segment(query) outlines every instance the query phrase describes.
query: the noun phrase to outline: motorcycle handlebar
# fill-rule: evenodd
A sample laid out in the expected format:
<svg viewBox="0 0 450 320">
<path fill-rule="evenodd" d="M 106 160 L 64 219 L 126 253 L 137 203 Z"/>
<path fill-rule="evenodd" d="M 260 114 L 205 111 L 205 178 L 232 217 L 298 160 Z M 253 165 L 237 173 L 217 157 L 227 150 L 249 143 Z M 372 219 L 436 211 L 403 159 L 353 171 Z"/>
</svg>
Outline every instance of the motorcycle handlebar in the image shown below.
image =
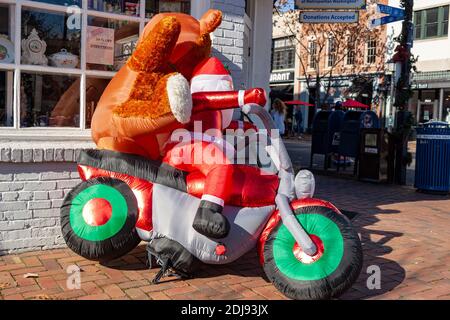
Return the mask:
<svg viewBox="0 0 450 320">
<path fill-rule="evenodd" d="M 267 102 L 265 90 L 260 88 L 256 88 L 248 90 L 217 92 L 198 92 L 192 94 L 193 104 L 193 114 L 205 111 L 223 110 L 232 109 L 239 107 L 243 107 L 247 104 L 255 104 L 263 107 Z"/>
</svg>

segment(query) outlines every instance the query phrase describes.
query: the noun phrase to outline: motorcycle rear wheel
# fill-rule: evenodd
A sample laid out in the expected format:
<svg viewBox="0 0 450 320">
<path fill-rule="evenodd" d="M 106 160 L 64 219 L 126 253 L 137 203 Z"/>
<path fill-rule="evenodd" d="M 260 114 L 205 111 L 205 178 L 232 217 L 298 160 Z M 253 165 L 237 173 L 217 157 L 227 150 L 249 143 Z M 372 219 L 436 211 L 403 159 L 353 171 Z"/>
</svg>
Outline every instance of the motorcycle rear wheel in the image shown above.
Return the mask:
<svg viewBox="0 0 450 320">
<path fill-rule="evenodd" d="M 95 260 L 105 262 L 123 256 L 137 246 L 140 240 L 135 227 L 138 217 L 138 207 L 136 198 L 127 184 L 120 180 L 107 177 L 101 177 L 82 182 L 69 192 L 65 199 L 61 208 L 61 223 L 62 233 L 68 247 L 77 254 L 91 260 Z"/>
<path fill-rule="evenodd" d="M 264 269 L 267 276 L 277 289 L 291 299 L 304 300 L 313 300 L 328 299 L 339 296 L 351 287 L 359 276 L 362 267 L 363 257 L 361 244 L 358 235 L 353 229 L 349 220 L 343 215 L 329 208 L 318 206 L 298 208 L 295 212 L 296 218 L 310 236 L 318 248 L 318 252 L 312 258 L 305 254 L 297 244 L 294 238 L 280 220 L 279 224 L 272 229 L 264 245 Z"/>
</svg>

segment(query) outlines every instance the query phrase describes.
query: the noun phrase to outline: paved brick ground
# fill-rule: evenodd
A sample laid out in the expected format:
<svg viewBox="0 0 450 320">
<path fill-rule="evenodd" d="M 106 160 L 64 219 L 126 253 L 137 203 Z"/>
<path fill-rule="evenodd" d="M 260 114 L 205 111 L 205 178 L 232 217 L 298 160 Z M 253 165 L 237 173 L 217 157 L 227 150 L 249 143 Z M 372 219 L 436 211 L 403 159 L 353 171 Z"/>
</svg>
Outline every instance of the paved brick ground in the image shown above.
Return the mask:
<svg viewBox="0 0 450 320">
<path fill-rule="evenodd" d="M 360 213 L 353 221 L 363 241 L 365 262 L 363 270 L 357 283 L 341 299 L 450 299 L 450 198 L 420 194 L 409 188 L 381 186 L 318 176 L 318 197 L 332 201 L 341 208 Z M 33 252 L 0 257 L 0 299 L 224 299 L 285 299 L 266 279 L 258 263 L 256 253 L 252 252 L 233 264 L 221 267 L 204 267 L 197 278 L 186 281 L 170 280 L 158 285 L 151 285 L 150 281 L 158 270 L 146 270 L 144 246 L 140 246 L 130 254 L 106 266 L 80 258 L 67 249 Z M 73 263 L 82 268 L 81 278 L 82 282 L 81 290 L 66 290 L 67 267 Z M 369 290 L 366 285 L 368 277 L 367 266 L 378 265 L 381 270 L 381 289 Z M 39 278 L 23 278 L 26 273 L 37 273 Z"/>
<path fill-rule="evenodd" d="M 370 184 L 327 177 L 317 176 L 317 197 L 331 201 L 340 208 L 358 213 L 353 222 L 362 239 L 365 259 L 363 270 L 357 282 L 341 299 L 450 299 L 450 197 L 426 195 L 415 192 L 413 188 Z M 233 264 L 220 267 L 214 266 L 202 268 L 197 278 L 185 281 L 170 280 L 158 285 L 151 285 L 150 281 L 158 270 L 148 270 L 145 265 L 146 253 L 143 244 L 126 256 L 107 265 L 102 265 L 79 257 L 67 249 L 33 252 L 0 257 L 0 299 L 220 299 L 286 299 L 265 278 L 254 250 Z M 67 277 L 67 267 L 74 264 L 82 268 L 80 290 L 68 290 L 66 285 Z M 366 284 L 370 275 L 366 268 L 376 265 L 381 269 L 381 289 L 369 290 Z M 309 161 L 309 156 L 302 153 L 308 146 L 300 146 L 300 153 L 293 155 L 295 161 Z M 23 278 L 26 273 L 36 273 L 38 278 Z"/>
</svg>

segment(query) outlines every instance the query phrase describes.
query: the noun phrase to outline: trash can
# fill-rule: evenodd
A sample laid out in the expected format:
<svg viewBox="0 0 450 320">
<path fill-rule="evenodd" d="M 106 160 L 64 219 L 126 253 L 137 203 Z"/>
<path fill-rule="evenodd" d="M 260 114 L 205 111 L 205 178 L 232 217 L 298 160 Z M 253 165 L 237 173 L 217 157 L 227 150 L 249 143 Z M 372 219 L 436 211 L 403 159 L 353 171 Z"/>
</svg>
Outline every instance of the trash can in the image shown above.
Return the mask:
<svg viewBox="0 0 450 320">
<path fill-rule="evenodd" d="M 429 122 L 418 128 L 417 129 L 416 165 L 415 172 L 415 186 L 419 191 L 435 193 L 441 193 L 446 194 L 450 192 L 450 125 L 444 122 Z"/>
</svg>

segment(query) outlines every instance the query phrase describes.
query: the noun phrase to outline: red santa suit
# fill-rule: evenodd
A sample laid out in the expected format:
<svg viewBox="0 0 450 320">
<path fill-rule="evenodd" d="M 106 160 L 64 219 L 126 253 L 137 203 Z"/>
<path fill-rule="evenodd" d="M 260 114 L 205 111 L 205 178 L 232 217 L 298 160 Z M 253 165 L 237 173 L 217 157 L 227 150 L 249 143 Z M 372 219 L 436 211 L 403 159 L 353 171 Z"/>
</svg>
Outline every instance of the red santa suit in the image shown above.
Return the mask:
<svg viewBox="0 0 450 320">
<path fill-rule="evenodd" d="M 193 226 L 198 232 L 212 238 L 225 238 L 229 231 L 229 224 L 225 217 L 221 214 L 224 206 L 228 199 L 233 175 L 233 165 L 230 160 L 234 158 L 234 147 L 224 139 L 222 134 L 223 130 L 229 127 L 239 126 L 239 124 L 232 125 L 233 109 L 248 103 L 265 104 L 265 92 L 261 89 L 256 89 L 244 91 L 233 91 L 233 85 L 232 78 L 218 58 L 209 58 L 198 66 L 191 81 L 191 91 L 194 103 L 194 109 L 206 111 L 195 113 L 186 128 L 191 133 L 188 137 L 185 133 L 181 142 L 172 135 L 172 142 L 165 147 L 165 156 L 163 161 L 179 169 L 189 172 L 197 171 L 205 175 L 205 182 L 204 193 Z"/>
</svg>

